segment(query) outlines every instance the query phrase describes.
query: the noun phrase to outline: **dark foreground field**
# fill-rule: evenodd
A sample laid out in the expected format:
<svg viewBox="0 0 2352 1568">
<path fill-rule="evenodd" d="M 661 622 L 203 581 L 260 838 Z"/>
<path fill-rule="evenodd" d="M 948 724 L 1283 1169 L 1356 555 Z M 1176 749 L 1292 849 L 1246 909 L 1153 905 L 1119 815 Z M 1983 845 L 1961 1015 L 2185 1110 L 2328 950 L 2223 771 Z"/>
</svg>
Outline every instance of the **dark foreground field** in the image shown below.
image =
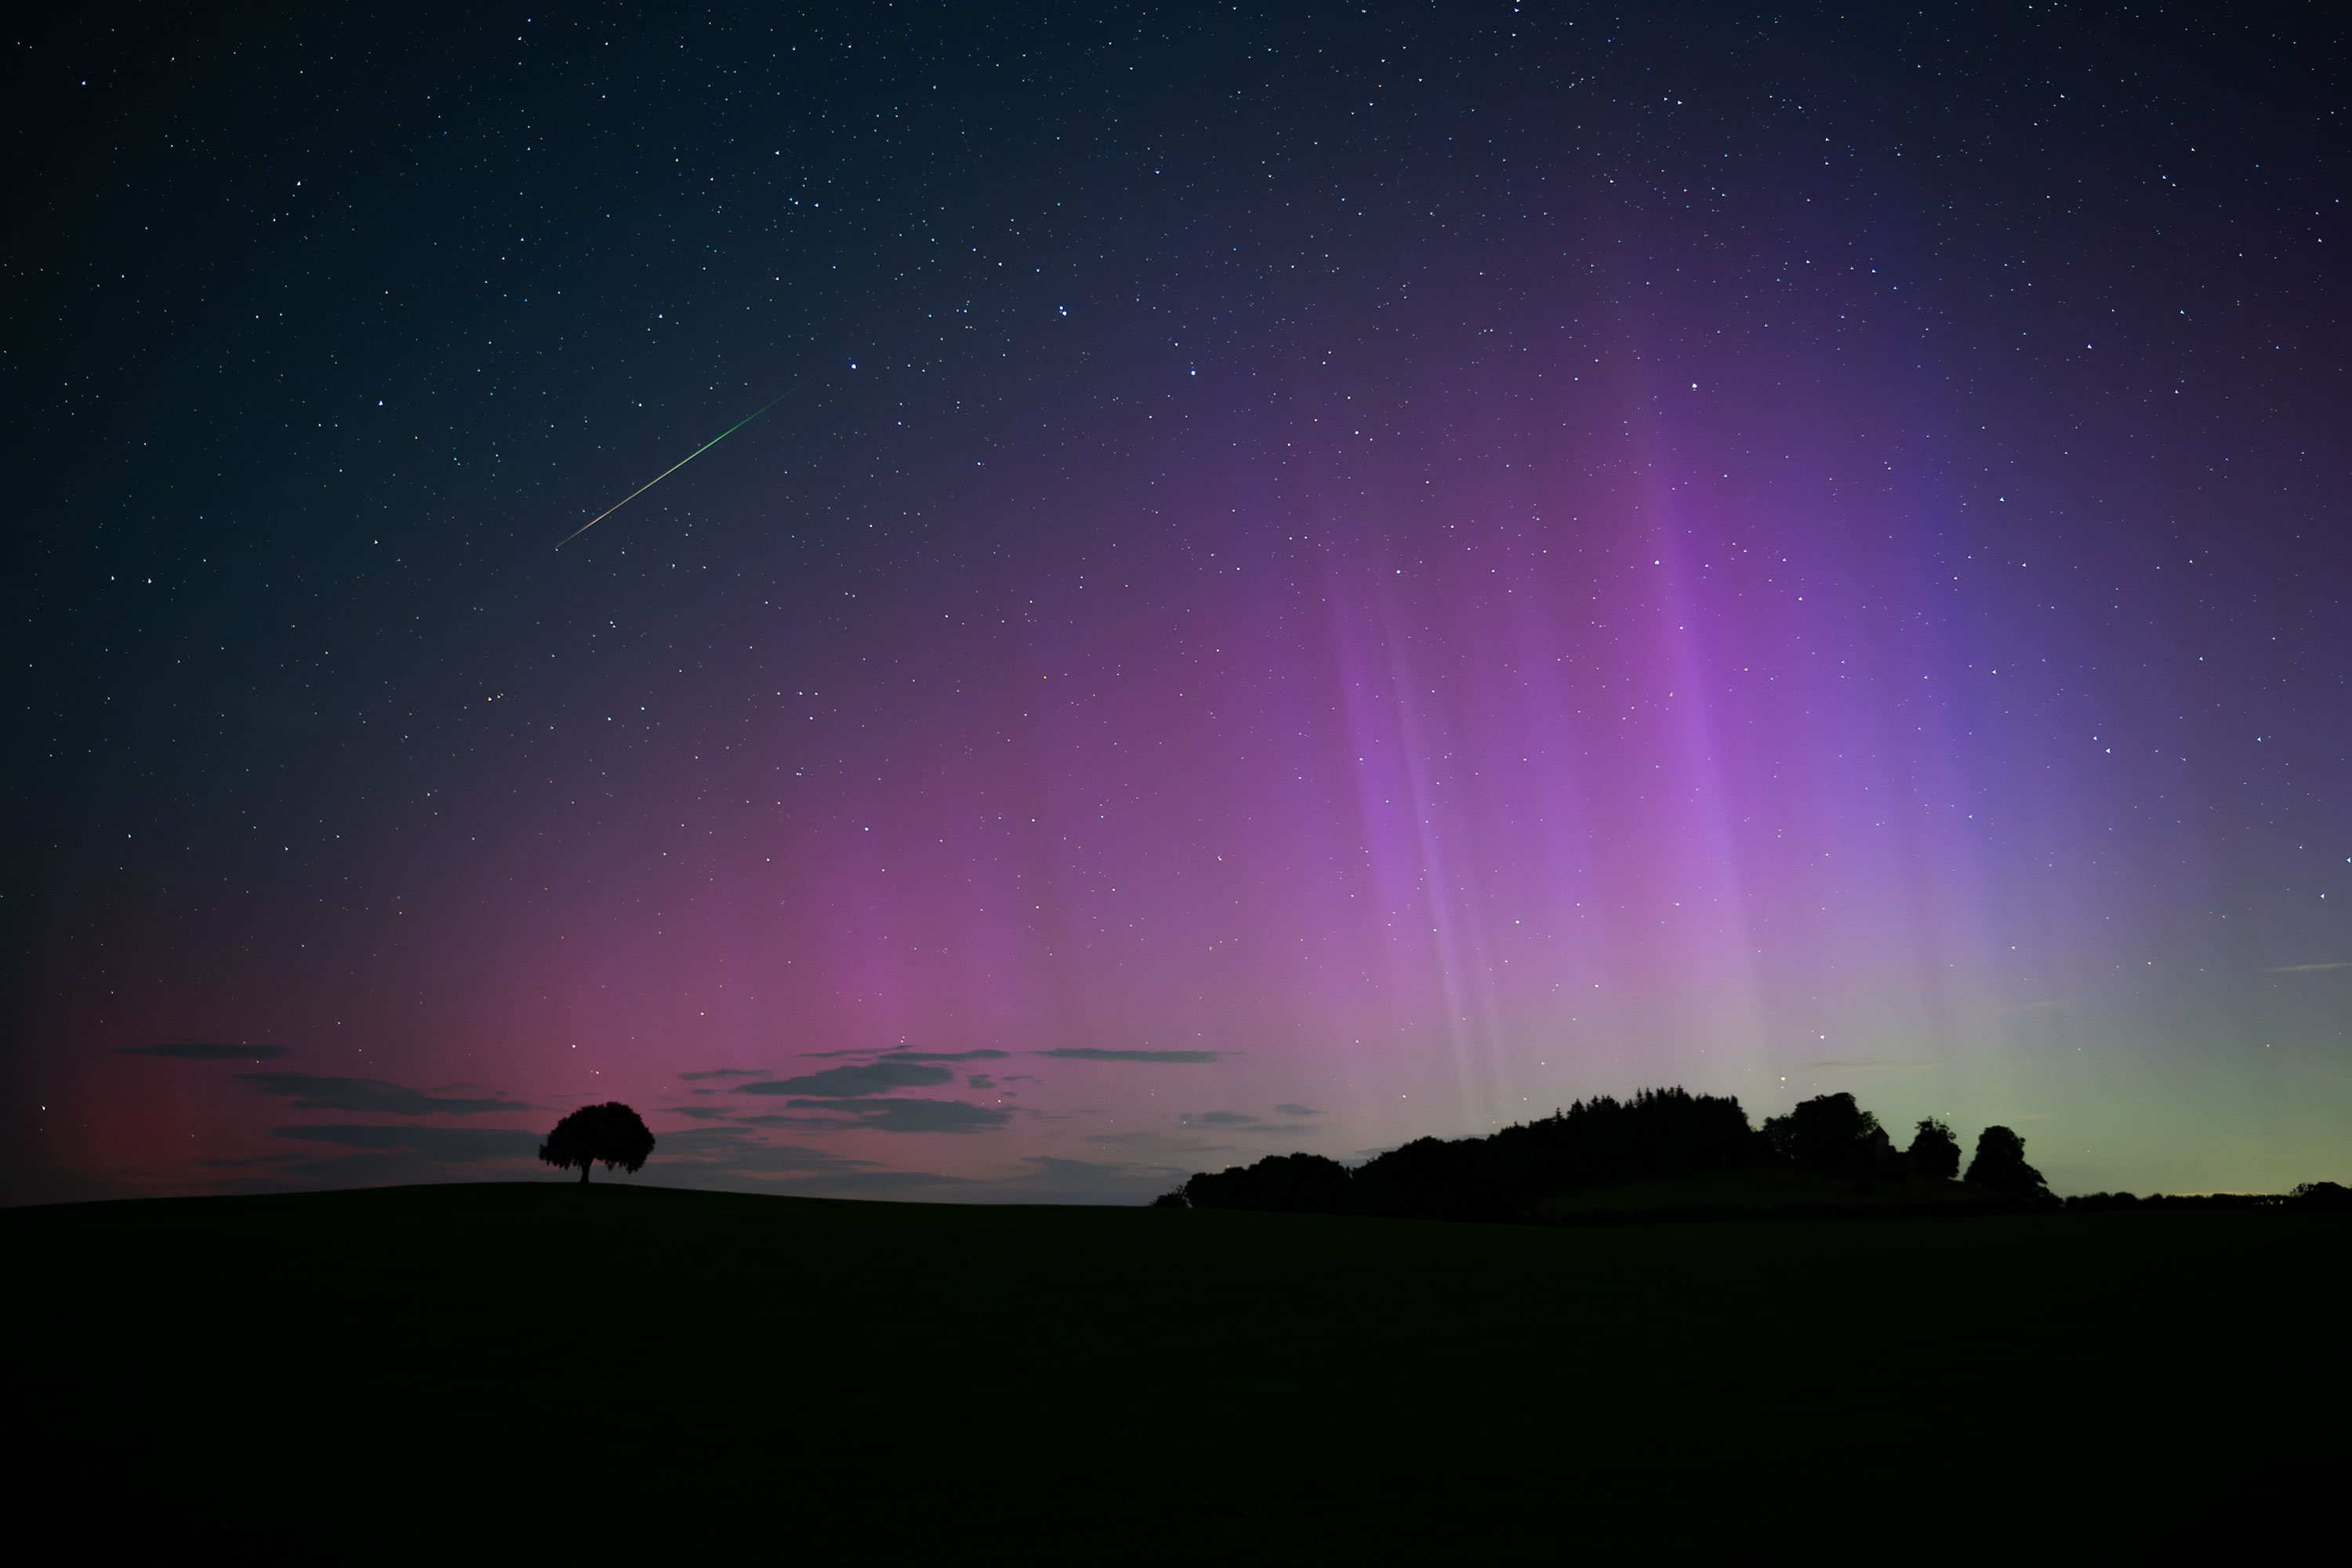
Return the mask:
<svg viewBox="0 0 2352 1568">
<path fill-rule="evenodd" d="M 77 1521 L 86 1556 L 133 1539 L 325 1559 L 530 1553 L 532 1560 L 1376 1560 L 1800 1554 L 1832 1561 L 2119 1552 L 2221 1527 L 2245 1543 L 2336 1513 L 2347 1400 L 2344 1308 L 2352 1223 L 2330 1214 L 2120 1215 L 1721 1223 L 1552 1229 L 1181 1211 L 851 1204 L 555 1183 L 73 1206 L 4 1213 L 12 1432 L 40 1456 L 12 1477 L 34 1508 Z"/>
</svg>

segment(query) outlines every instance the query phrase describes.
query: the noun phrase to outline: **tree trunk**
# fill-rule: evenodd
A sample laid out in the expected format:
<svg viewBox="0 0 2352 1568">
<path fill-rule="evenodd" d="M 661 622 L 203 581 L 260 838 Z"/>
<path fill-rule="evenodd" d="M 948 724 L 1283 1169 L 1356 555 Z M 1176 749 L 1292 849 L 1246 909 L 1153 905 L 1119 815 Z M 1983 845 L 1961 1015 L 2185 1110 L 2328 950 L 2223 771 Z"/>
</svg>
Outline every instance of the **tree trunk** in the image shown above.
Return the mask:
<svg viewBox="0 0 2352 1568">
<path fill-rule="evenodd" d="M 581 1165 L 582 1174 L 580 1178 L 582 1184 L 588 1184 L 590 1173 L 593 1161 L 583 1159 Z"/>
</svg>

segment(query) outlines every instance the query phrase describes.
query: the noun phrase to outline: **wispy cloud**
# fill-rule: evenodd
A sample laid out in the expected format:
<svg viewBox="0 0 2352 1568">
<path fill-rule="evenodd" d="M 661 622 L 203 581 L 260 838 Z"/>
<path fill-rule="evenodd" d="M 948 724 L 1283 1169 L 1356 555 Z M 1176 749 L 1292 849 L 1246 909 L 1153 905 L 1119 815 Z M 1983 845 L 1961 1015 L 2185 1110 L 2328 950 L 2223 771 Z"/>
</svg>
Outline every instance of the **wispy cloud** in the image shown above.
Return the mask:
<svg viewBox="0 0 2352 1568">
<path fill-rule="evenodd" d="M 294 1109 L 374 1112 L 415 1117 L 436 1114 L 467 1115 L 488 1112 L 517 1112 L 534 1109 L 520 1102 L 499 1098 L 477 1099 L 442 1097 L 388 1082 L 366 1079 L 315 1076 L 294 1071 L 236 1074 L 238 1079 L 254 1084 L 260 1094 L 290 1099 Z"/>
<path fill-rule="evenodd" d="M 1213 1126 L 1246 1126 L 1258 1124 L 1261 1119 L 1244 1113 L 1220 1110 L 1202 1113 L 1183 1113 L 1179 1116 L 1179 1123 L 1199 1123 Z"/>
<path fill-rule="evenodd" d="M 398 1151 L 420 1155 L 437 1163 L 472 1163 L 508 1159 L 534 1157 L 541 1141 L 539 1134 L 522 1130 L 361 1125 L 307 1125 L 272 1128 L 273 1134 L 281 1138 L 330 1143 L 373 1152 Z"/>
<path fill-rule="evenodd" d="M 931 1173 L 887 1169 L 877 1162 L 845 1156 L 793 1143 L 769 1143 L 745 1128 L 698 1128 L 664 1138 L 647 1172 L 673 1183 L 747 1191 L 865 1196 L 942 1194 L 966 1184 L 961 1179 Z"/>
<path fill-rule="evenodd" d="M 1310 1117 L 1321 1114 L 1318 1110 L 1301 1104 L 1286 1102 L 1276 1105 L 1274 1109 L 1282 1115 L 1292 1117 Z"/>
<path fill-rule="evenodd" d="M 795 1078 L 746 1083 L 736 1086 L 735 1093 L 856 1099 L 898 1089 L 928 1087 L 950 1081 L 956 1076 L 952 1068 L 891 1058 L 872 1063 L 828 1068 Z"/>
<path fill-rule="evenodd" d="M 860 1048 L 846 1048 L 835 1050 L 803 1054 L 811 1059 L 871 1057 L 900 1061 L 936 1062 L 954 1062 L 1003 1059 L 1012 1054 L 1002 1049 L 978 1048 L 958 1052 L 924 1051 L 903 1049 L 882 1051 Z"/>
<path fill-rule="evenodd" d="M 1071 1060 L 1171 1064 L 1202 1064 L 1217 1062 L 1230 1053 L 1213 1050 L 1108 1050 L 1087 1047 L 1061 1047 L 1033 1053 L 1049 1058 Z"/>
<path fill-rule="evenodd" d="M 653 1165 L 647 1169 L 701 1175 L 712 1172 L 766 1177 L 788 1175 L 835 1174 L 876 1168 L 878 1163 L 834 1154 L 797 1145 L 770 1143 L 741 1127 L 693 1128 L 658 1139 Z"/>
<path fill-rule="evenodd" d="M 751 1124 L 819 1132 L 862 1130 L 893 1132 L 981 1132 L 1001 1128 L 1012 1121 L 1012 1111 L 960 1101 L 917 1099 L 873 1099 L 839 1100 L 809 1099 L 787 1101 L 788 1110 L 824 1112 L 814 1116 L 770 1115 L 745 1119 Z"/>
<path fill-rule="evenodd" d="M 1012 1120 L 1012 1113 L 997 1108 L 979 1106 L 961 1101 L 911 1099 L 868 1100 L 845 1103 L 841 1107 L 857 1115 L 866 1126 L 887 1132 L 941 1132 L 971 1133 L 1002 1128 Z"/>
<path fill-rule="evenodd" d="M 198 1060 L 259 1060 L 281 1058 L 289 1054 L 288 1047 L 273 1044 L 232 1044 L 193 1042 L 167 1042 L 158 1044 L 119 1047 L 117 1054 Z"/>
<path fill-rule="evenodd" d="M 2290 973 L 2325 972 L 2352 967 L 2352 963 L 2338 961 L 2276 966 L 2271 968 L 2266 972 L 2275 973 Z"/>
<path fill-rule="evenodd" d="M 759 1078 L 765 1075 L 751 1069 L 729 1068 L 719 1068 L 688 1072 L 678 1075 L 684 1081 L 695 1081 L 722 1078 Z"/>
</svg>

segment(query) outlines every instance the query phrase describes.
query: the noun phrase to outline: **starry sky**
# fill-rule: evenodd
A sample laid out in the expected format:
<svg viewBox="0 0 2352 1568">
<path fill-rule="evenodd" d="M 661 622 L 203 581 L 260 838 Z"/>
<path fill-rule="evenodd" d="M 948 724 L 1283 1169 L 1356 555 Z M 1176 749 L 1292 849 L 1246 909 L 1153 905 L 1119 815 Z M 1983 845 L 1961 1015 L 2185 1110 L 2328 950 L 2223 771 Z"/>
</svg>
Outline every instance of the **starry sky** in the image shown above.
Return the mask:
<svg viewBox="0 0 2352 1568">
<path fill-rule="evenodd" d="M 591 1100 L 635 1105 L 661 1141 L 642 1181 L 844 1195 L 1133 1203 L 1199 1170 L 1302 1149 L 1348 1159 L 1658 1084 L 1737 1096 L 1755 1119 L 1843 1089 L 1889 1124 L 2012 1125 L 2057 1191 L 2266 1189 L 2352 1175 L 2352 632 L 2347 626 L 2347 34 L 2325 6 L 1559 7 L 1447 4 L 1081 7 L 75 8 L 11 26 L 5 356 L 10 829 L 0 866 L 0 1199 L 14 1201 L 524 1176 L 555 1118 Z M 569 542 L 588 520 L 779 395 L 783 400 Z"/>
</svg>

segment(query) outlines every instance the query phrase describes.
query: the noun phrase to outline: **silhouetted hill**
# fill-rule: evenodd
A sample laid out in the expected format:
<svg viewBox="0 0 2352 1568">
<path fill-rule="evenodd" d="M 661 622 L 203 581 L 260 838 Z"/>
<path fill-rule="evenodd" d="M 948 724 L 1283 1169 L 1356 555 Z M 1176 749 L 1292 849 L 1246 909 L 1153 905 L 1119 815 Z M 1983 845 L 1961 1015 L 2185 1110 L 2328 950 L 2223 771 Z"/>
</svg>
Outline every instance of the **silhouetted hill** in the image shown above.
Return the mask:
<svg viewBox="0 0 2352 1568">
<path fill-rule="evenodd" d="M 2352 1394 L 2333 1315 L 2352 1279 L 2352 1215 L 2310 1205 L 2010 1215 L 1949 1224 L 1790 1220 L 1556 1228 L 1299 1215 L 853 1203 L 550 1179 L 546 1183 L 69 1205 L 0 1212 L 12 1289 L 0 1297 L 0 1394 L 28 1444 L 11 1474 L 17 1493 L 109 1555 L 282 1554 L 359 1562 L 541 1553 L 583 1541 L 616 1558 L 789 1553 L 796 1563 L 1398 1563 L 1821 1556 L 1824 1531 L 1934 1555 L 2126 1554 L 2219 1522 L 2247 1552 L 2334 1504 L 2332 1447 L 2245 1442 L 2245 1432 L 2289 1433 Z"/>
</svg>

